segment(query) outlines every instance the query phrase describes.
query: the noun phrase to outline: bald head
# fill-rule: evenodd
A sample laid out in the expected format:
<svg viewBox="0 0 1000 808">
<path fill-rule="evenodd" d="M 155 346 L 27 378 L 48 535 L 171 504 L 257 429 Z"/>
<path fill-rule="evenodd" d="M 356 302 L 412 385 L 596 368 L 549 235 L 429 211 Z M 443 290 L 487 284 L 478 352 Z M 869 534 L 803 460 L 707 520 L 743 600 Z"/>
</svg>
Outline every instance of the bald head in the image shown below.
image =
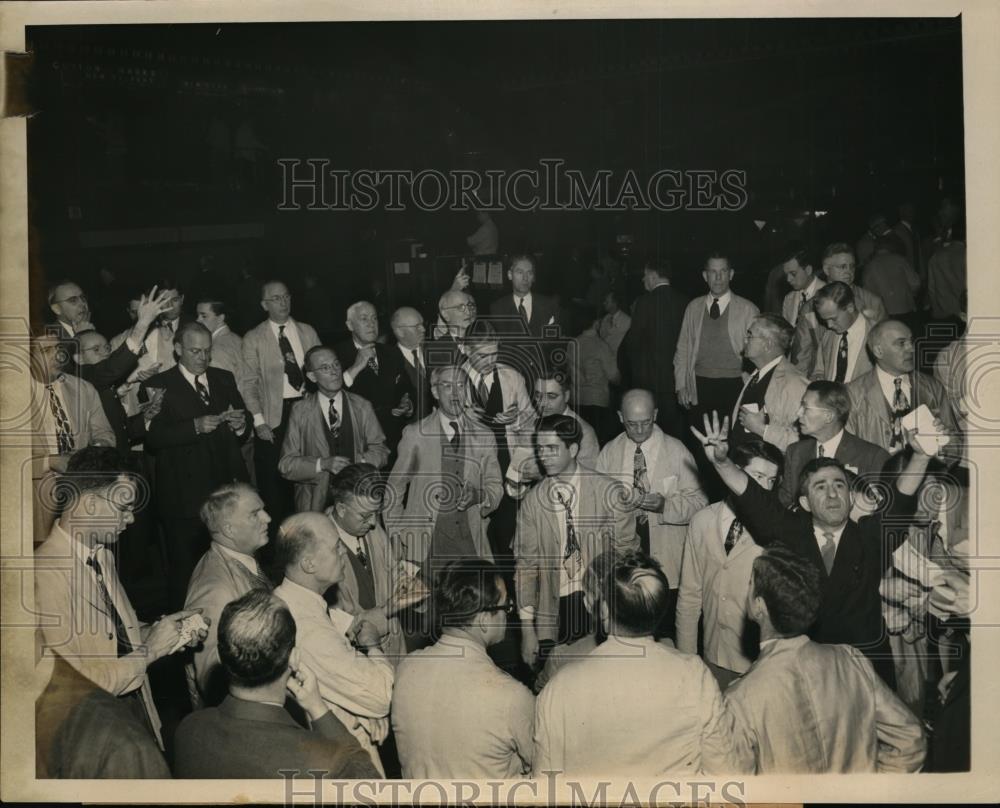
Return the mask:
<svg viewBox="0 0 1000 808">
<path fill-rule="evenodd" d="M 79 350 L 75 357 L 78 365 L 93 365 L 105 359 L 110 353 L 110 346 L 106 338 L 96 331 L 90 330 L 77 335 Z"/>
<path fill-rule="evenodd" d="M 390 326 L 399 344 L 405 348 L 412 350 L 420 346 L 424 340 L 425 332 L 424 320 L 419 311 L 411 307 L 401 307 L 394 312 L 390 322 Z"/>
<path fill-rule="evenodd" d="M 277 558 L 287 578 L 304 587 L 320 594 L 343 578 L 343 567 L 337 548 L 339 536 L 334 525 L 326 515 L 313 512 L 304 512 L 290 516 L 283 521 L 278 531 L 275 547 Z"/>
<path fill-rule="evenodd" d="M 894 320 L 886 320 L 876 325 L 869 334 L 867 342 L 879 368 L 892 375 L 902 375 L 913 372 L 915 353 L 911 329 L 902 322 Z"/>
<path fill-rule="evenodd" d="M 625 428 L 626 433 L 631 440 L 638 444 L 645 442 L 650 436 L 654 428 L 657 411 L 654 398 L 650 391 L 643 389 L 633 389 L 628 391 L 623 395 L 619 412 L 619 416 Z"/>
</svg>

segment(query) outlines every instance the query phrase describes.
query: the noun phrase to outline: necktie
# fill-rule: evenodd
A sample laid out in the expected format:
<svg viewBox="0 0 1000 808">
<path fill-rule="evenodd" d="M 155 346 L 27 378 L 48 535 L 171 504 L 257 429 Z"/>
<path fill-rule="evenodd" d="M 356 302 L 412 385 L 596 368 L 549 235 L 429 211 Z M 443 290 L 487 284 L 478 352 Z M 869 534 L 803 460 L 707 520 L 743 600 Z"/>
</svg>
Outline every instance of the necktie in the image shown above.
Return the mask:
<svg viewBox="0 0 1000 808">
<path fill-rule="evenodd" d="M 328 424 L 331 432 L 336 439 L 339 435 L 340 417 L 335 405 L 335 401 L 331 398 L 329 402 L 328 415 Z"/>
<path fill-rule="evenodd" d="M 633 486 L 636 490 L 644 494 L 648 492 L 648 480 L 646 459 L 641 446 L 637 444 L 634 453 L 634 463 Z M 639 510 L 636 516 L 637 522 L 643 523 L 648 522 L 648 514 L 644 511 Z"/>
<path fill-rule="evenodd" d="M 524 298 L 520 298 L 519 300 L 517 309 L 520 317 L 527 323 L 528 319 L 527 313 L 524 304 Z"/>
<path fill-rule="evenodd" d="M 297 391 L 301 390 L 304 380 L 300 366 L 299 366 L 290 342 L 285 333 L 285 325 L 279 325 L 279 348 L 283 357 L 285 375 L 290 385 Z"/>
<path fill-rule="evenodd" d="M 846 377 L 848 358 L 848 341 L 847 332 L 841 334 L 836 362 L 835 382 L 845 382 Z"/>
<path fill-rule="evenodd" d="M 739 540 L 743 532 L 743 526 L 739 520 L 735 519 L 727 532 L 724 543 L 724 548 L 726 555 L 730 554 L 735 545 Z"/>
<path fill-rule="evenodd" d="M 800 296 L 800 300 L 797 308 L 796 315 L 796 322 L 805 310 L 808 300 L 807 293 L 803 291 Z M 796 323 L 792 323 L 793 325 Z"/>
<path fill-rule="evenodd" d="M 556 496 L 565 509 L 566 529 L 566 546 L 564 554 L 563 566 L 571 578 L 575 578 L 582 567 L 582 561 L 581 550 L 576 531 L 571 509 L 571 504 L 563 492 L 559 491 Z"/>
<path fill-rule="evenodd" d="M 821 458 L 825 457 L 825 449 L 823 445 L 822 444 L 818 444 L 817 457 Z"/>
<path fill-rule="evenodd" d="M 356 555 L 363 567 L 368 568 L 368 562 L 367 543 L 365 537 L 363 536 L 358 537 L 358 547 Z"/>
<path fill-rule="evenodd" d="M 827 574 L 831 572 L 836 553 L 836 546 L 834 533 L 825 530 L 822 534 L 825 541 L 821 549 L 821 555 Z"/>
<path fill-rule="evenodd" d="M 414 349 L 411 351 L 413 363 L 415 369 L 419 375 L 423 375 L 423 369 L 420 361 L 419 354 L 418 350 Z"/>
<path fill-rule="evenodd" d="M 209 392 L 205 385 L 201 381 L 200 375 L 195 377 L 195 389 L 205 406 L 209 406 L 210 403 Z"/>
<path fill-rule="evenodd" d="M 106 584 L 101 565 L 95 556 L 91 556 L 85 563 L 94 570 L 98 584 L 98 590 L 105 609 L 114 622 L 117 644 L 117 656 L 121 657 L 130 653 L 134 650 L 132 645 L 128 638 L 124 623 L 112 599 Z"/>
<path fill-rule="evenodd" d="M 893 412 L 892 434 L 890 444 L 890 449 L 897 447 L 902 448 L 904 442 L 902 429 L 901 418 L 910 410 L 910 405 L 906 395 L 902 388 L 903 377 L 896 377 L 894 380 L 894 390 L 892 406 Z"/>
<path fill-rule="evenodd" d="M 719 305 L 718 298 L 713 298 L 709 313 L 712 320 L 720 318 L 721 313 Z"/>
<path fill-rule="evenodd" d="M 56 424 L 58 452 L 60 455 L 69 454 L 75 450 L 75 442 L 71 426 L 61 401 L 52 384 L 45 385 L 49 395 L 49 404 Z"/>
<path fill-rule="evenodd" d="M 369 369 L 377 376 L 379 372 L 379 367 L 376 354 L 373 352 L 369 357 L 366 364 Z"/>
<path fill-rule="evenodd" d="M 449 424 L 453 431 L 453 433 L 449 441 L 450 444 L 454 447 L 458 447 L 460 441 L 460 437 L 459 426 L 457 421 L 449 421 Z"/>
<path fill-rule="evenodd" d="M 482 407 L 486 407 L 489 397 L 489 391 L 486 386 L 485 377 L 481 376 L 477 388 L 477 393 Z"/>
</svg>

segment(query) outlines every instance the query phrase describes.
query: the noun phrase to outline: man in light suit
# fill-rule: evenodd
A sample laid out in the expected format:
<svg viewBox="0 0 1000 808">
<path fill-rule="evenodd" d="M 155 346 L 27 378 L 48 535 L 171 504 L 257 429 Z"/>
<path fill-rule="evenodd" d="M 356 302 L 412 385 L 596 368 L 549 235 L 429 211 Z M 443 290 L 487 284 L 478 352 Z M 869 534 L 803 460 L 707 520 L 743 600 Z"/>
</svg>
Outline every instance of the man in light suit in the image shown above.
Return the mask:
<svg viewBox="0 0 1000 808">
<path fill-rule="evenodd" d="M 678 400 L 681 405 L 690 409 L 690 421 L 699 423 L 703 414 L 713 411 L 730 412 L 742 386 L 742 348 L 749 323 L 758 313 L 757 307 L 750 301 L 732 293 L 730 287 L 734 272 L 727 257 L 715 252 L 708 259 L 702 275 L 709 288 L 709 294 L 695 299 L 687 304 L 674 358 L 674 373 Z"/>
<path fill-rule="evenodd" d="M 305 356 L 306 378 L 317 386 L 316 393 L 309 393 L 292 407 L 278 466 L 281 475 L 295 483 L 295 511 L 323 511 L 328 505 L 330 478 L 352 463 L 367 462 L 380 469 L 386 464 L 389 454 L 382 429 L 371 406 L 366 400 L 343 389 L 342 367 L 334 351 L 324 346 L 313 346 Z"/>
<path fill-rule="evenodd" d="M 822 327 L 817 346 L 815 368 L 810 378 L 848 383 L 870 371 L 872 366 L 867 347 L 868 335 L 876 324 L 858 310 L 851 286 L 840 282 L 830 282 L 814 298 L 814 314 Z"/>
<path fill-rule="evenodd" d="M 724 499 L 705 507 L 693 516 L 687 532 L 677 609 L 676 632 L 678 650 L 691 654 L 697 654 L 699 619 L 703 621 L 703 659 L 723 691 L 749 667 L 757 649 L 755 633 L 747 631 L 746 606 L 753 560 L 760 554 L 761 549 L 733 511 L 731 503 Z M 775 446 L 755 438 L 731 449 L 732 461 L 765 490 L 772 490 L 781 474 L 782 456 Z"/>
<path fill-rule="evenodd" d="M 798 416 L 798 423 L 802 439 L 788 446 L 784 461 L 784 473 L 778 497 L 787 508 L 797 505 L 799 481 L 802 470 L 808 462 L 818 457 L 832 457 L 841 462 L 853 474 L 870 479 L 880 474 L 889 456 L 885 449 L 861 439 L 846 430 L 851 410 L 851 399 L 845 384 L 821 380 L 810 383 L 803 396 Z"/>
<path fill-rule="evenodd" d="M 624 394 L 618 414 L 625 431 L 602 448 L 596 467 L 597 471 L 618 479 L 631 488 L 636 510 L 636 531 L 645 550 L 660 563 L 668 581 L 670 590 L 662 629 L 664 634 L 672 635 L 687 525 L 694 514 L 707 505 L 709 501 L 701 488 L 695 459 L 680 441 L 664 433 L 656 423 L 657 412 L 652 394 L 645 390 L 630 390 Z"/>
<path fill-rule="evenodd" d="M 291 297 L 285 284 L 277 281 L 263 283 L 261 294 L 261 307 L 269 314 L 266 320 L 245 334 L 243 341 L 244 375 L 241 388 L 254 424 L 254 462 L 257 487 L 276 525 L 292 510 L 292 486 L 279 474 L 278 465 L 292 406 L 302 398 L 305 378 L 302 370 L 306 352 L 320 342 L 313 326 L 295 321 L 291 316 Z"/>
<path fill-rule="evenodd" d="M 227 313 L 226 304 L 215 295 L 203 295 L 196 305 L 196 321 L 208 328 L 212 336 L 212 359 L 211 366 L 227 370 L 239 381 L 244 377 L 242 338 L 231 331 L 227 322 Z"/>
<path fill-rule="evenodd" d="M 155 458 L 156 503 L 165 534 L 168 565 L 167 583 L 170 602 L 178 607 L 184 602 L 191 574 L 208 544 L 204 526 L 199 518 L 200 508 L 209 494 L 225 483 L 249 480 L 240 444 L 250 436 L 250 419 L 232 373 L 209 366 L 211 355 L 211 334 L 199 323 L 189 322 L 180 326 L 174 337 L 178 364 L 148 379 L 144 384 L 151 390 L 163 390 L 160 413 L 149 423 L 144 447 Z"/>
<path fill-rule="evenodd" d="M 151 624 L 140 623 L 116 572 L 113 548 L 123 530 L 133 521 L 132 509 L 146 498 L 131 455 L 118 453 L 114 447 L 91 447 L 82 449 L 71 458 L 66 470 L 71 496 L 47 540 L 36 549 L 34 564 L 35 601 L 42 640 L 42 654 L 56 654 L 85 677 L 112 695 L 127 699 L 136 717 L 146 725 L 163 750 L 159 716 L 153 701 L 147 671 L 149 664 L 172 653 L 180 637 L 181 621 L 196 611 L 182 611 L 170 614 Z M 195 646 L 203 640 L 206 632 L 199 630 L 194 633 L 188 645 Z"/>
<path fill-rule="evenodd" d="M 793 330 L 787 321 L 777 315 L 765 313 L 754 318 L 747 331 L 744 354 L 757 368 L 747 379 L 731 413 L 732 432 L 729 439 L 735 445 L 755 435 L 776 446 L 783 452 L 789 444 L 799 439 L 795 423 L 802 396 L 809 382 L 786 357 L 791 344 Z"/>
<path fill-rule="evenodd" d="M 343 385 L 353 393 L 365 399 L 370 403 L 386 437 L 384 442 L 393 453 L 403 428 L 413 414 L 416 406 L 410 394 L 409 384 L 403 365 L 403 359 L 398 350 L 378 342 L 379 332 L 378 315 L 374 306 L 366 301 L 360 301 L 348 306 L 346 324 L 352 338 L 337 345 L 335 351 L 343 366 Z"/>
<path fill-rule="evenodd" d="M 809 303 L 823 285 L 823 281 L 815 272 L 807 249 L 800 242 L 793 242 L 787 249 L 782 262 L 782 268 L 786 279 L 792 290 L 783 298 L 781 314 L 794 328 L 802 316 L 808 311 Z"/>
<path fill-rule="evenodd" d="M 638 549 L 634 515 L 624 485 L 611 477 L 579 467 L 577 459 L 582 432 L 576 419 L 563 415 L 543 417 L 535 432 L 536 450 L 546 478 L 526 495 L 518 512 L 514 544 L 516 594 L 521 620 L 523 661 L 531 667 L 544 660 L 547 651 L 552 645 L 568 643 L 590 633 L 592 627 L 589 614 L 583 602 L 583 572 L 595 557 L 609 549 Z"/>
<path fill-rule="evenodd" d="M 856 262 L 853 248 L 846 243 L 838 242 L 827 246 L 824 251 L 822 261 L 822 273 L 828 283 L 841 282 L 850 287 L 853 294 L 856 308 L 873 324 L 888 318 L 882 298 L 855 283 Z M 814 378 L 817 349 L 824 330 L 815 313 L 815 296 L 812 304 L 796 324 L 796 333 L 793 343 L 796 347 L 796 367 L 809 378 Z"/>
<path fill-rule="evenodd" d="M 423 420 L 404 429 L 398 456 L 388 480 L 392 501 L 385 514 L 386 529 L 390 536 L 397 537 L 404 558 L 420 568 L 425 581 L 432 581 L 439 570 L 451 559 L 466 557 L 493 559 L 488 537 L 489 515 L 495 510 L 503 494 L 495 440 L 491 432 L 465 414 L 468 379 L 461 368 L 455 366 L 448 368 L 435 368 L 432 374 L 432 390 L 438 409 Z"/>
<path fill-rule="evenodd" d="M 891 454 L 903 449 L 906 443 L 901 418 L 922 404 L 926 404 L 942 423 L 947 434 L 954 436 L 951 443 L 943 449 L 946 456 L 952 456 L 960 451 L 957 427 L 951 405 L 944 387 L 934 378 L 915 370 L 915 352 L 911 330 L 898 320 L 887 320 L 875 326 L 868 335 L 868 347 L 875 361 L 875 368 L 848 384 L 851 401 L 851 413 L 847 425 L 847 430 L 862 439 L 880 446 Z"/>
<path fill-rule="evenodd" d="M 269 591 L 272 587 L 254 556 L 255 551 L 264 546 L 268 539 L 267 527 L 271 520 L 257 492 L 245 483 L 230 483 L 214 491 L 207 499 L 201 509 L 200 516 L 211 537 L 211 547 L 198 562 L 188 586 L 185 609 L 198 609 L 210 622 L 208 636 L 193 656 L 197 690 L 204 706 L 213 706 L 221 701 L 226 691 L 226 683 L 219 661 L 217 628 L 223 608 L 252 589 L 263 588 Z"/>
<path fill-rule="evenodd" d="M 54 336 L 40 335 L 32 340 L 30 345 L 31 365 L 30 389 L 32 402 L 37 402 L 31 409 L 31 425 L 32 435 L 33 533 L 36 544 L 46 538 L 58 512 L 57 473 L 64 471 L 73 453 L 91 445 L 116 446 L 116 437 L 104 410 L 98 392 L 91 384 L 75 375 L 63 372 L 63 366 L 71 351 L 71 342 L 64 342 Z"/>
</svg>

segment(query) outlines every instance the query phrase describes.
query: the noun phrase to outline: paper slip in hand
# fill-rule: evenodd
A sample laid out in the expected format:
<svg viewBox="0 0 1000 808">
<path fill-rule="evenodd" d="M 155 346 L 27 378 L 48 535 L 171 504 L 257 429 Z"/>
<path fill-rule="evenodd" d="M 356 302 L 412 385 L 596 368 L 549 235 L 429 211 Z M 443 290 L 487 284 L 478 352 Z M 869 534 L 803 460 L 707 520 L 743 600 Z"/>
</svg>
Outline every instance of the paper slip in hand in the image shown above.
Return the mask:
<svg viewBox="0 0 1000 808">
<path fill-rule="evenodd" d="M 745 403 L 741 404 L 741 408 L 749 412 L 753 412 L 755 413 L 760 411 L 760 406 L 756 403 Z"/>
<path fill-rule="evenodd" d="M 189 644 L 199 630 L 208 630 L 209 627 L 200 613 L 196 613 L 187 617 L 182 620 L 178 639 L 170 651 L 171 655 Z"/>
<path fill-rule="evenodd" d="M 329 607 L 328 612 L 331 622 L 340 634 L 346 636 L 354 620 L 353 616 L 344 610 L 337 607 Z"/>
<path fill-rule="evenodd" d="M 947 445 L 950 441 L 949 436 L 940 432 L 934 424 L 934 417 L 926 404 L 922 404 L 901 419 L 901 425 L 904 430 L 917 430 L 916 438 L 922 450 L 928 454 L 936 454 L 942 446 Z"/>
<path fill-rule="evenodd" d="M 912 546 L 910 542 L 906 541 L 893 553 L 893 565 L 896 569 L 909 578 L 918 582 L 928 590 L 943 583 L 945 579 L 944 573 L 938 565 L 924 556 Z"/>
</svg>

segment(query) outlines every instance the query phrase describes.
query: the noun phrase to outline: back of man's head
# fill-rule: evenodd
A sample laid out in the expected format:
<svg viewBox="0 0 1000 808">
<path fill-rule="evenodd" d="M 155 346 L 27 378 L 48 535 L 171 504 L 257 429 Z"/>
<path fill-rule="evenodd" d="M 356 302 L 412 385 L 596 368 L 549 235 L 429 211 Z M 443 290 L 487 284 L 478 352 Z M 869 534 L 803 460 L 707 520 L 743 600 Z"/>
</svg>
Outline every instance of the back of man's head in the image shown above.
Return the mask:
<svg viewBox="0 0 1000 808">
<path fill-rule="evenodd" d="M 766 606 L 770 622 L 777 633 L 783 636 L 795 636 L 805 633 L 815 621 L 819 611 L 820 601 L 820 577 L 817 565 L 783 546 L 768 547 L 753 563 L 753 585 L 751 595 L 755 598 L 762 598 Z"/>
<path fill-rule="evenodd" d="M 500 596 L 501 575 L 495 565 L 487 560 L 476 558 L 464 558 L 448 562 L 440 571 L 436 577 L 434 592 L 434 618 L 438 629 L 466 627 L 483 610 L 496 605 Z"/>
<path fill-rule="evenodd" d="M 273 683 L 288 671 L 289 658 L 296 641 L 296 625 L 288 609 L 282 601 L 264 589 L 255 589 L 231 602 L 223 609 L 218 626 L 218 645 L 220 660 L 230 675 L 232 684 L 247 688 L 259 688 Z"/>
<path fill-rule="evenodd" d="M 602 598 L 608 609 L 609 623 L 609 634 L 638 637 L 651 635 L 659 624 L 668 607 L 669 597 L 669 584 L 658 562 L 640 551 L 629 551 L 616 556 L 605 577 Z"/>
</svg>

